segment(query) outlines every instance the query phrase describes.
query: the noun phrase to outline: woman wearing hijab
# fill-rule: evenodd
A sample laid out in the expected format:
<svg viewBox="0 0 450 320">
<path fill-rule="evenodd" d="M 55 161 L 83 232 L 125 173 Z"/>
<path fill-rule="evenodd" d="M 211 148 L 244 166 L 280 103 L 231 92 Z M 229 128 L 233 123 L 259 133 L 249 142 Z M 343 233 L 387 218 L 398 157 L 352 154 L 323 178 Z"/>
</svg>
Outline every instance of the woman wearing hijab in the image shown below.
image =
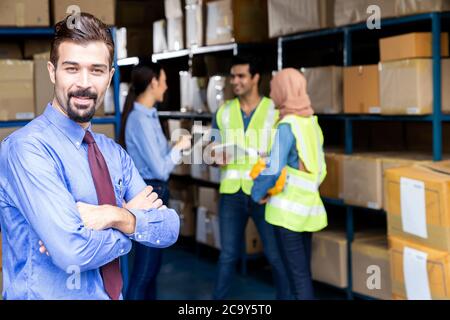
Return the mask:
<svg viewBox="0 0 450 320">
<path fill-rule="evenodd" d="M 300 72 L 294 69 L 284 69 L 275 75 L 271 82 L 271 97 L 280 112 L 280 117 L 266 169 L 255 179 L 252 191 L 252 197 L 255 202 L 266 203 L 265 220 L 274 226 L 279 249 L 288 274 L 294 296 L 298 300 L 310 300 L 314 299 L 311 271 L 311 253 L 312 233 L 324 229 L 327 225 L 327 215 L 319 194 L 318 189 L 326 175 L 326 169 L 323 150 L 323 134 L 311 105 L 310 99 L 306 91 L 307 87 L 306 80 Z M 282 192 L 271 196 L 267 194 L 274 187 L 284 167 L 287 171 L 287 178 Z"/>
</svg>

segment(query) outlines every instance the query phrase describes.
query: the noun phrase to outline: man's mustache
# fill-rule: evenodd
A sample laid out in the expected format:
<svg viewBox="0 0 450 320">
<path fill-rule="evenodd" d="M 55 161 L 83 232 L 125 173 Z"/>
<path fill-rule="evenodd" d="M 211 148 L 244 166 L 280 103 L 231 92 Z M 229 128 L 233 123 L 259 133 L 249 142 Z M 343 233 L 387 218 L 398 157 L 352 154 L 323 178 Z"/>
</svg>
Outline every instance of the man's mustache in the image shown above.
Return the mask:
<svg viewBox="0 0 450 320">
<path fill-rule="evenodd" d="M 74 91 L 68 93 L 68 97 L 69 99 L 73 97 L 83 97 L 96 100 L 98 96 L 95 92 L 93 92 L 88 89 L 82 89 Z"/>
</svg>

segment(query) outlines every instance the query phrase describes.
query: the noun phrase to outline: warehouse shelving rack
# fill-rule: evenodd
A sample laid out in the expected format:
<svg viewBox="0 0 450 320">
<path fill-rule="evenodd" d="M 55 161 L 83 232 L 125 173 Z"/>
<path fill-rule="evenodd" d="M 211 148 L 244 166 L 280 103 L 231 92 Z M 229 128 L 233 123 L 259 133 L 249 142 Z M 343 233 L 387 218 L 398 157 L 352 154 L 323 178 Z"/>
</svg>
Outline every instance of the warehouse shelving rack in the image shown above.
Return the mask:
<svg viewBox="0 0 450 320">
<path fill-rule="evenodd" d="M 97 117 L 92 120 L 92 124 L 111 124 L 115 125 L 116 138 L 119 136 L 121 119 L 120 108 L 120 71 L 117 62 L 116 49 L 115 51 L 115 55 L 113 60 L 115 71 L 112 82 L 114 94 L 114 105 L 115 109 L 114 116 L 102 117 Z M 26 38 L 51 38 L 54 34 L 54 28 L 50 27 L 0 27 L 0 41 L 5 38 L 9 39 Z M 0 128 L 23 127 L 32 120 L 14 120 L 12 121 L 0 121 Z M 127 256 L 121 256 L 121 268 L 123 276 L 124 288 L 125 293 L 128 286 L 128 260 Z M 116 28 L 112 26 L 111 31 L 114 41 L 116 40 Z"/>
<path fill-rule="evenodd" d="M 420 116 L 349 115 L 345 114 L 333 115 L 320 115 L 319 118 L 323 120 L 344 121 L 345 143 L 345 154 L 353 154 L 353 123 L 360 121 L 407 121 L 428 122 L 432 124 L 433 132 L 433 157 L 434 161 L 438 161 L 442 160 L 442 123 L 450 121 L 450 115 L 444 115 L 442 112 L 441 65 L 441 42 L 442 20 L 450 18 L 450 13 L 446 12 L 435 12 L 410 16 L 386 19 L 381 19 L 381 28 L 388 28 L 394 26 L 401 26 L 409 23 L 422 22 L 426 21 L 431 22 L 432 42 L 433 78 L 433 115 Z M 284 67 L 285 44 L 291 42 L 314 38 L 318 38 L 330 35 L 343 35 L 343 66 L 353 66 L 353 41 L 352 37 L 355 32 L 372 32 L 367 27 L 366 22 L 352 25 L 335 28 L 303 33 L 291 36 L 281 37 L 278 40 L 278 68 L 280 71 Z M 354 211 L 356 207 L 345 204 L 345 201 L 334 199 L 324 199 L 324 203 L 344 207 L 346 211 L 346 225 L 348 260 L 348 284 L 346 290 L 348 299 L 359 298 L 368 298 L 352 291 L 352 255 L 351 246 L 354 239 Z M 368 211 L 385 215 L 384 210 L 376 210 L 365 208 Z"/>
<path fill-rule="evenodd" d="M 405 115 L 399 116 L 338 114 L 334 115 L 319 115 L 319 119 L 330 121 L 340 121 L 344 123 L 344 134 L 345 154 L 353 154 L 353 124 L 357 122 L 378 122 L 382 121 L 403 122 L 424 122 L 431 123 L 433 132 L 433 161 L 442 161 L 442 126 L 444 122 L 450 122 L 450 114 L 442 114 L 441 63 L 441 42 L 440 38 L 443 20 L 450 20 L 450 12 L 433 12 L 401 17 L 381 19 L 381 29 L 393 27 L 401 27 L 407 24 L 426 22 L 431 22 L 432 41 L 433 79 L 433 114 L 422 116 Z M 287 49 L 285 48 L 288 43 L 297 42 L 308 39 L 318 39 L 328 36 L 341 36 L 343 40 L 343 66 L 353 66 L 353 34 L 358 33 L 369 33 L 373 31 L 367 28 L 366 22 L 334 28 L 303 32 L 293 35 L 279 37 L 277 41 L 277 66 L 279 71 L 285 67 L 284 59 Z M 348 258 L 348 283 L 345 291 L 348 299 L 358 298 L 363 299 L 374 299 L 352 291 L 352 275 L 351 246 L 354 239 L 354 209 L 364 210 L 372 214 L 384 216 L 387 214 L 382 210 L 358 207 L 346 204 L 343 200 L 323 198 L 325 204 L 344 208 L 346 213 L 346 227 Z M 233 50 L 233 54 L 237 54 L 240 47 L 237 43 L 231 45 L 207 47 L 203 48 L 156 54 L 151 57 L 154 62 L 169 59 L 187 56 L 191 58 L 194 54 L 217 52 L 223 50 Z M 160 111 L 158 116 L 163 119 L 211 120 L 213 115 L 206 113 L 201 113 L 164 112 Z"/>
</svg>

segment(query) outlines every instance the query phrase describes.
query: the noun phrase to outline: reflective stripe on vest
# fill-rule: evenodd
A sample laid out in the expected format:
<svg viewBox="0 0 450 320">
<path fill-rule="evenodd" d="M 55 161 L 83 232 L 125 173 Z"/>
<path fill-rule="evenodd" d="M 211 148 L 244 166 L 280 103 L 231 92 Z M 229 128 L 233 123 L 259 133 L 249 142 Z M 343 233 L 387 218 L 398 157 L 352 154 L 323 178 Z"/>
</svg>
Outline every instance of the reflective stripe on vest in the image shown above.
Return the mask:
<svg viewBox="0 0 450 320">
<path fill-rule="evenodd" d="M 302 216 L 316 216 L 325 215 L 326 211 L 322 205 L 318 206 L 306 206 L 299 203 L 278 197 L 271 197 L 269 201 L 269 205 L 275 208 L 294 213 L 295 215 Z"/>
<path fill-rule="evenodd" d="M 288 174 L 286 182 L 287 185 L 292 185 L 300 189 L 303 189 L 307 191 L 314 192 L 318 192 L 319 186 L 318 188 L 318 184 L 313 182 L 291 174 Z"/>
<path fill-rule="evenodd" d="M 250 171 L 244 171 L 229 169 L 222 171 L 221 178 L 222 180 L 226 179 L 233 180 L 243 179 L 244 180 L 252 180 L 250 176 Z"/>
</svg>

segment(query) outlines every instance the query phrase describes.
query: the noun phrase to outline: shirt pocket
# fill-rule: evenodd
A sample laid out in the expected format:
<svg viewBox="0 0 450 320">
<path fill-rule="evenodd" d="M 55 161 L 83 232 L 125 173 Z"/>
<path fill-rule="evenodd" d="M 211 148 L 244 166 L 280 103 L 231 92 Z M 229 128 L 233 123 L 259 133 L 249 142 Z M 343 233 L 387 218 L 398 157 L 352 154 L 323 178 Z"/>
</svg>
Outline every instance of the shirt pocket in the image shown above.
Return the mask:
<svg viewBox="0 0 450 320">
<path fill-rule="evenodd" d="M 124 197 L 124 190 L 123 179 L 119 178 L 113 180 L 114 190 L 116 201 L 117 206 L 119 207 L 123 207 Z"/>
</svg>

